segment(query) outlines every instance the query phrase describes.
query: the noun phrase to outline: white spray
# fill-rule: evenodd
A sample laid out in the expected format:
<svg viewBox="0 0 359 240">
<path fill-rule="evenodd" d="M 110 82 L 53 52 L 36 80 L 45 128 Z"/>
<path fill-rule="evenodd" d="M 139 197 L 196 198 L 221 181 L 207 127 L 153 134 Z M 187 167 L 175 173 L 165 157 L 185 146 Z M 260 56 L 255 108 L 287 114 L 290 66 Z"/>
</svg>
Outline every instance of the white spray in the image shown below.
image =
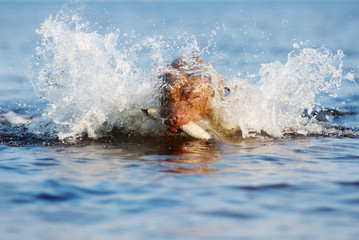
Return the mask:
<svg viewBox="0 0 359 240">
<path fill-rule="evenodd" d="M 48 102 L 48 106 L 41 117 L 34 120 L 28 127 L 35 132 L 53 132 L 61 139 L 75 139 L 85 133 L 92 138 L 97 138 L 116 128 L 126 133 L 134 133 L 140 135 L 157 135 L 166 132 L 162 124 L 146 117 L 139 109 L 159 106 L 159 83 L 157 66 L 165 64 L 165 48 L 176 48 L 157 37 L 146 38 L 127 48 L 122 47 L 119 30 L 103 35 L 95 31 L 88 31 L 89 23 L 84 21 L 76 14 L 69 20 L 61 13 L 54 18 L 50 16 L 41 26 L 38 32 L 43 38 L 37 49 L 38 58 L 33 67 L 34 74 L 33 83 L 36 93 Z M 259 71 L 259 80 L 255 83 L 250 83 L 244 79 L 227 79 L 232 92 L 221 105 L 221 114 L 224 128 L 242 131 L 243 137 L 256 136 L 262 132 L 278 138 L 286 133 L 293 132 L 301 134 L 315 133 L 322 130 L 320 124 L 302 115 L 304 111 L 312 112 L 316 102 L 316 95 L 320 92 L 327 92 L 331 89 L 340 87 L 343 78 L 354 79 L 352 74 L 343 75 L 342 64 L 343 53 L 339 51 L 335 54 L 323 47 L 315 49 L 307 48 L 289 53 L 287 63 L 274 62 L 262 65 Z M 142 49 L 151 50 L 151 61 L 146 67 L 138 64 Z M 195 39 L 190 44 L 181 47 L 179 54 L 185 54 L 200 50 Z"/>
</svg>

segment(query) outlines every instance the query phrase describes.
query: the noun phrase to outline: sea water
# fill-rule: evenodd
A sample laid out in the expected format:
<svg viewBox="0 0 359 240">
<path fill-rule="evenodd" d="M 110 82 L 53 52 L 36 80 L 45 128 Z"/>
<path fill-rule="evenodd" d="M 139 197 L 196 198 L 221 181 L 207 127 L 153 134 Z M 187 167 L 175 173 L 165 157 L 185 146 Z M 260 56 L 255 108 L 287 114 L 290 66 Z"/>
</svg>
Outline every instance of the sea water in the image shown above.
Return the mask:
<svg viewBox="0 0 359 240">
<path fill-rule="evenodd" d="M 30 1 L 19 3 L 1 1 L 0 6 L 1 25 L 0 51 L 0 121 L 1 125 L 0 178 L 0 232 L 3 239 L 118 239 L 239 239 L 358 239 L 358 210 L 358 133 L 358 87 L 356 80 L 358 57 L 357 3 L 349 1 L 313 2 L 278 1 L 178 2 L 130 2 L 84 1 L 47 3 Z M 167 65 L 178 56 L 186 56 L 197 52 L 220 73 L 231 90 L 230 94 L 217 103 L 223 126 L 234 133 L 228 138 L 202 141 L 168 133 L 162 123 L 146 117 L 140 109 L 159 106 L 159 67 Z"/>
</svg>

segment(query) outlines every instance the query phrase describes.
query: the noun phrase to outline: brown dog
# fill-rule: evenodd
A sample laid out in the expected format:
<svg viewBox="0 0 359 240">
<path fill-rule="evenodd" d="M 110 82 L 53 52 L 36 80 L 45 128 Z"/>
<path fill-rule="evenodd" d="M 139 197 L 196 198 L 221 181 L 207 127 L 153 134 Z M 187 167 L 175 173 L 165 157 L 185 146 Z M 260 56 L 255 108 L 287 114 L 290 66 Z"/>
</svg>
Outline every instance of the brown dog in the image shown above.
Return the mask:
<svg viewBox="0 0 359 240">
<path fill-rule="evenodd" d="M 169 66 L 162 68 L 162 72 L 161 76 L 162 80 L 162 88 L 160 115 L 164 121 L 171 133 L 177 133 L 181 130 L 194 137 L 206 139 L 211 137 L 202 126 L 200 127 L 194 122 L 204 118 L 213 123 L 216 118 L 216 110 L 225 93 L 223 77 L 216 72 L 211 65 L 207 64 L 197 55 L 193 54 L 193 56 L 176 58 Z"/>
</svg>

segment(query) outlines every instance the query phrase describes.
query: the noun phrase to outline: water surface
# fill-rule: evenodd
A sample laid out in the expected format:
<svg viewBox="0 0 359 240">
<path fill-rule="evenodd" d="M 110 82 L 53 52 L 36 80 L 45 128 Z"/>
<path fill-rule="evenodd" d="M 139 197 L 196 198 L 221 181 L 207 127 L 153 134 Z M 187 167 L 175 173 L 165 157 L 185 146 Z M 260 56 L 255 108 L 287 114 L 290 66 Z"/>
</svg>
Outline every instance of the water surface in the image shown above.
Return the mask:
<svg viewBox="0 0 359 240">
<path fill-rule="evenodd" d="M 359 207 L 358 84 L 345 78 L 346 74 L 356 70 L 359 62 L 358 47 L 358 4 L 354 2 L 231 2 L 225 3 L 103 2 L 67 4 L 59 3 L 37 3 L 29 1 L 25 3 L 0 2 L 0 234 L 3 239 L 253 239 L 358 239 Z M 252 137 L 239 135 L 232 138 L 202 141 L 180 136 L 168 136 L 155 128 L 149 120 L 144 119 L 141 125 L 133 119 L 139 116 L 135 109 L 131 112 L 120 111 L 136 104 L 142 104 L 153 100 L 156 92 L 151 83 L 151 68 L 156 64 L 167 64 L 183 50 L 185 45 L 203 50 L 203 58 L 230 81 L 240 73 L 242 92 L 248 94 L 248 98 L 241 98 L 259 115 L 262 103 L 271 104 L 276 111 L 262 110 L 261 121 L 251 115 L 238 116 L 240 103 L 234 97 L 226 116 L 234 117 L 232 123 L 242 124 L 248 120 L 248 131 L 263 130 L 266 134 L 256 133 Z M 304 90 L 309 87 L 300 74 L 313 72 L 333 86 L 328 93 L 319 89 L 312 100 L 305 90 L 302 95 L 291 93 L 288 101 L 271 101 L 282 98 L 295 79 Z M 126 83 L 128 88 L 119 95 L 103 94 L 120 89 L 114 68 L 112 53 L 124 54 L 121 60 L 130 70 L 137 69 L 137 75 L 120 75 L 133 80 Z M 291 124 L 300 117 L 308 118 L 299 106 L 315 106 L 309 117 L 316 122 L 300 125 L 293 133 L 282 126 Z M 64 46 L 67 39 L 80 44 L 76 47 L 68 46 L 67 51 L 59 51 L 56 59 L 67 60 L 61 64 L 52 58 L 42 59 Z M 105 116 L 107 121 L 114 119 L 115 130 L 99 134 L 96 130 L 102 124 L 100 116 Z M 57 36 L 63 40 L 51 45 L 40 45 L 46 36 Z M 302 63 L 312 63 L 312 68 L 297 67 L 289 61 L 288 54 L 293 51 L 292 60 Z M 338 88 L 332 80 L 333 67 L 342 70 Z M 77 134 L 84 131 L 90 133 L 92 128 L 96 138 L 76 138 Z M 34 119 L 34 125 L 20 125 L 11 116 L 26 120 Z M 128 97 L 139 89 L 140 83 L 146 83 L 149 91 Z M 54 82 L 64 86 L 41 92 L 40 86 L 49 87 Z M 105 58 L 95 63 L 90 56 L 95 53 Z M 261 78 L 259 69 L 271 72 L 267 78 Z M 327 57 L 337 55 L 337 49 L 342 49 L 346 57 Z M 43 74 L 45 69 L 58 78 L 51 79 Z M 279 111 L 288 107 L 290 102 L 297 111 Z M 74 137 L 70 143 L 61 141 L 64 136 Z M 39 54 L 37 47 L 48 48 L 44 55 Z M 304 49 L 314 50 L 313 54 L 301 55 Z M 76 24 L 88 22 L 86 28 L 76 28 Z M 262 96 L 258 89 L 263 90 L 273 98 Z M 88 116 L 92 106 L 99 110 Z M 56 75 L 56 69 L 62 70 L 65 75 Z M 74 68 L 64 68 L 69 61 Z M 108 86 L 106 92 L 100 86 Z M 87 125 L 83 128 L 79 121 Z M 99 102 L 90 99 L 104 100 Z"/>
</svg>

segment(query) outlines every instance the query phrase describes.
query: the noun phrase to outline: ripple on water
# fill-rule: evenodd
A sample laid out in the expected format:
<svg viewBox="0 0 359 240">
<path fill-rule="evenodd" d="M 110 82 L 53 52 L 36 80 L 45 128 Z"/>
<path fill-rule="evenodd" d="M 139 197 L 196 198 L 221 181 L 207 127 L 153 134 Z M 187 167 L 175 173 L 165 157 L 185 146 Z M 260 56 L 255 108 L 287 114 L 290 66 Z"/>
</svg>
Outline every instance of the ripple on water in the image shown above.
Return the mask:
<svg viewBox="0 0 359 240">
<path fill-rule="evenodd" d="M 60 161 L 54 158 L 38 158 L 34 160 L 36 161 L 32 163 L 33 165 L 42 167 L 43 166 L 45 167 L 56 166 L 60 164 Z"/>
<path fill-rule="evenodd" d="M 336 183 L 342 186 L 347 187 L 359 188 L 359 181 L 350 181 L 346 182 L 342 181 L 344 182 L 338 182 Z"/>
<path fill-rule="evenodd" d="M 241 190 L 250 191 L 264 191 L 281 190 L 294 190 L 298 189 L 298 188 L 292 185 L 284 183 L 278 183 L 276 184 L 267 184 L 256 186 L 239 186 L 233 187 L 233 188 Z"/>
<path fill-rule="evenodd" d="M 233 210 L 213 210 L 215 211 L 210 211 L 202 212 L 202 214 L 207 215 L 214 217 L 219 217 L 230 218 L 240 220 L 250 220 L 255 218 L 256 217 L 255 214 L 240 212 Z"/>
</svg>

